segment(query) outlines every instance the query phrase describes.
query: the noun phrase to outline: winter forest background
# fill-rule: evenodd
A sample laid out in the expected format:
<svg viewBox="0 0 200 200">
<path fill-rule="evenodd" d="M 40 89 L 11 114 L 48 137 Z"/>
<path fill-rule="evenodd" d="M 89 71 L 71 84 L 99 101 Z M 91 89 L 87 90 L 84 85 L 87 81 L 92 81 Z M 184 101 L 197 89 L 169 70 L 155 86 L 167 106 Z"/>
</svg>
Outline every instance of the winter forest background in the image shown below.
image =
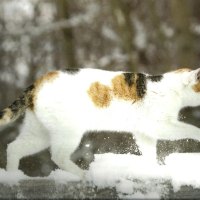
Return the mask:
<svg viewBox="0 0 200 200">
<path fill-rule="evenodd" d="M 0 0 L 0 109 L 8 106 L 22 91 L 25 88 L 33 82 L 35 78 L 48 71 L 55 69 L 64 69 L 67 67 L 83 67 L 98 68 L 111 70 L 137 71 L 157 74 L 176 69 L 181 66 L 195 68 L 200 67 L 200 0 L 194 0 L 103 0 L 17 0 Z M 49 152 L 47 150 L 39 154 L 23 159 L 20 164 L 20 168 L 27 174 L 32 176 L 47 175 L 57 166 L 50 160 Z M 17 135 L 21 119 L 14 124 L 1 131 L 0 138 L 0 167 L 5 169 L 6 163 L 6 147 Z M 186 109 L 180 116 L 181 119 L 200 126 L 198 118 L 200 115 L 198 109 Z"/>
</svg>

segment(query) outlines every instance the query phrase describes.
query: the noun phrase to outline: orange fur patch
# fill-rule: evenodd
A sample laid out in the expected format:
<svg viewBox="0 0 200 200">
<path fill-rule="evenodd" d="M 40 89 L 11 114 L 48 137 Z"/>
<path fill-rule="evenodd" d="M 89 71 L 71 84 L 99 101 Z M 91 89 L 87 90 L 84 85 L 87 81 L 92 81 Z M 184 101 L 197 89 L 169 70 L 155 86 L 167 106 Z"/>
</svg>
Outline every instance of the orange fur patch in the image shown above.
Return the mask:
<svg viewBox="0 0 200 200">
<path fill-rule="evenodd" d="M 137 101 L 139 98 L 137 94 L 136 81 L 137 79 L 136 74 L 133 78 L 133 83 L 130 87 L 125 80 L 125 78 L 123 74 L 117 76 L 112 79 L 112 89 L 114 96 L 121 99 L 128 100 Z"/>
<path fill-rule="evenodd" d="M 58 76 L 59 72 L 57 71 L 54 71 L 50 72 L 44 75 L 38 79 L 36 80 L 35 85 L 36 89 L 39 85 L 39 88 L 43 83 L 47 82 L 51 82 L 52 81 Z"/>
<path fill-rule="evenodd" d="M 88 91 L 88 93 L 92 100 L 94 104 L 98 107 L 105 107 L 109 106 L 110 103 L 112 99 L 111 93 L 111 89 L 109 87 L 98 82 L 93 82 L 95 83 L 92 83 Z"/>
<path fill-rule="evenodd" d="M 59 73 L 58 71 L 53 71 L 51 72 L 50 72 L 44 75 L 38 79 L 36 81 L 34 84 L 34 88 L 31 95 L 32 95 L 32 104 L 31 108 L 33 111 L 35 103 L 37 98 L 37 94 L 40 89 L 44 83 L 51 82 L 56 78 L 58 77 Z"/>
<path fill-rule="evenodd" d="M 198 84 L 193 85 L 193 87 L 192 87 L 194 91 L 198 93 L 199 91 L 200 93 L 200 83 L 196 83 Z"/>
<path fill-rule="evenodd" d="M 137 101 L 141 99 L 138 95 L 137 92 L 137 86 L 136 82 L 138 77 L 137 78 L 137 74 L 136 74 L 131 77 L 131 81 L 132 83 L 130 86 L 125 79 L 125 77 L 123 74 L 115 76 L 112 80 L 112 84 L 111 87 L 104 85 L 98 82 L 96 82 L 92 83 L 88 91 L 88 93 L 92 100 L 94 104 L 98 107 L 105 107 L 109 106 L 110 102 L 111 102 L 113 97 L 114 97 L 125 100 L 133 101 L 133 102 Z"/>
<path fill-rule="evenodd" d="M 176 70 L 173 72 L 178 73 L 188 72 L 192 71 L 190 68 L 181 68 Z"/>
</svg>

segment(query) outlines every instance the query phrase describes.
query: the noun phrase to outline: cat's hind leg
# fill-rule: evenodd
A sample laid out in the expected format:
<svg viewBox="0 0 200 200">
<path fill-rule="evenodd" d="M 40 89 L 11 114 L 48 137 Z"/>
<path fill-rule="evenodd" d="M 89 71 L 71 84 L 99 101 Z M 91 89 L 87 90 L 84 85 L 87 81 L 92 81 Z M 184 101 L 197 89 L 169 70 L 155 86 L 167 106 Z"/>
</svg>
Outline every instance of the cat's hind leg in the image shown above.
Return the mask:
<svg viewBox="0 0 200 200">
<path fill-rule="evenodd" d="M 6 169 L 9 171 L 14 171 L 18 170 L 20 159 L 27 156 L 32 155 L 41 151 L 49 147 L 49 137 L 46 130 L 38 120 L 35 115 L 32 111 L 27 110 L 22 128 L 21 128 L 19 136 L 12 142 L 8 145 L 7 152 L 7 165 Z"/>
</svg>

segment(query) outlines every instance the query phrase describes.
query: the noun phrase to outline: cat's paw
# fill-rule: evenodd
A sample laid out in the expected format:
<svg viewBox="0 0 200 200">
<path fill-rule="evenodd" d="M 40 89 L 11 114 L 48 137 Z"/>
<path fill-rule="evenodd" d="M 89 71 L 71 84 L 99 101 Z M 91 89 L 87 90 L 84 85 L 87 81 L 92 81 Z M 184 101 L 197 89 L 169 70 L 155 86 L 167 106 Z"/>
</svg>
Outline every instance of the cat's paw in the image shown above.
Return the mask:
<svg viewBox="0 0 200 200">
<path fill-rule="evenodd" d="M 50 173 L 49 178 L 53 178 L 57 183 L 63 183 L 71 181 L 79 181 L 83 180 L 84 176 L 85 173 L 83 172 L 84 173 L 79 173 L 79 175 L 63 170 L 59 169 L 56 170 L 51 172 L 51 175 Z"/>
</svg>

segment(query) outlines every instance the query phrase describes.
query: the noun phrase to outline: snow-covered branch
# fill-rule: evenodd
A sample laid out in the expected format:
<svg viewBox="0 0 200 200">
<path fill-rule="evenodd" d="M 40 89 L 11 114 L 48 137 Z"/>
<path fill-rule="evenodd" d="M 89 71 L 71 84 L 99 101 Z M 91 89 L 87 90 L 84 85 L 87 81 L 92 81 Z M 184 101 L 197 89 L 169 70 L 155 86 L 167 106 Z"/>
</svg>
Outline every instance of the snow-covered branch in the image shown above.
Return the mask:
<svg viewBox="0 0 200 200">
<path fill-rule="evenodd" d="M 19 198 L 28 199 L 117 199 L 122 198 L 122 199 L 126 198 L 137 199 L 157 199 L 161 198 L 166 199 L 181 199 L 187 197 L 187 199 L 199 199 L 200 189 L 195 189 L 191 186 L 184 186 L 178 191 L 173 191 L 170 181 L 164 180 L 150 180 L 146 182 L 138 180 L 131 180 L 135 185 L 132 189 L 136 196 L 125 196 L 122 194 L 118 194 L 115 188 L 111 188 L 107 187 L 101 188 L 96 187 L 88 183 L 80 182 L 67 182 L 58 184 L 54 181 L 49 179 L 43 178 L 45 179 L 40 178 L 42 179 L 22 180 L 19 184 L 13 185 L 9 185 L 0 183 L 0 198 L 5 199 L 21 199 Z M 148 193 L 149 186 L 153 183 L 154 187 L 151 194 Z M 161 196 L 157 196 L 157 190 L 162 191 Z M 138 183 L 141 187 L 138 187 Z"/>
<path fill-rule="evenodd" d="M 9 35 L 18 36 L 27 34 L 31 36 L 37 36 L 45 33 L 59 30 L 65 28 L 70 28 L 75 27 L 83 23 L 87 22 L 87 15 L 85 14 L 80 14 L 79 16 L 73 17 L 69 19 L 66 19 L 58 21 L 53 22 L 48 24 L 37 26 L 32 26 L 26 27 L 23 29 L 15 29 L 15 31 L 12 31 L 8 30 L 3 32 L 6 36 L 6 34 Z"/>
</svg>

